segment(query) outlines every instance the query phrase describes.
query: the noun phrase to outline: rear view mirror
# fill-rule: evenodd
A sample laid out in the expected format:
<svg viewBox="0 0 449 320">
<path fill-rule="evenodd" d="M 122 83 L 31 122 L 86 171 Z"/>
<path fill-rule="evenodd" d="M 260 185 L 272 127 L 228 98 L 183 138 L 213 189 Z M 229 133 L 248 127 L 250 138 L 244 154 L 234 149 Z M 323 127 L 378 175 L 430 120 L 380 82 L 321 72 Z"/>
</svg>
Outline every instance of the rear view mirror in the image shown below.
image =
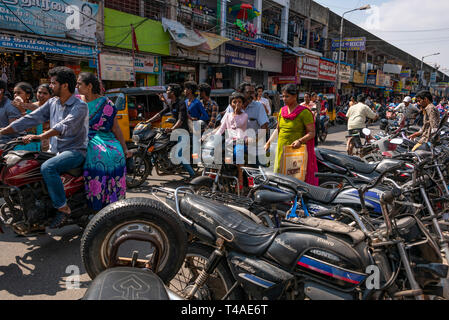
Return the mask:
<svg viewBox="0 0 449 320">
<path fill-rule="evenodd" d="M 401 138 L 395 138 L 391 140 L 390 143 L 397 145 L 401 145 L 403 143 L 403 139 Z"/>
<path fill-rule="evenodd" d="M 176 123 L 176 119 L 172 118 L 168 118 L 165 122 L 166 123 L 175 124 Z"/>
<path fill-rule="evenodd" d="M 365 127 L 362 131 L 364 135 L 368 135 L 366 136 L 370 135 L 371 131 L 370 129 L 366 128 Z"/>
</svg>

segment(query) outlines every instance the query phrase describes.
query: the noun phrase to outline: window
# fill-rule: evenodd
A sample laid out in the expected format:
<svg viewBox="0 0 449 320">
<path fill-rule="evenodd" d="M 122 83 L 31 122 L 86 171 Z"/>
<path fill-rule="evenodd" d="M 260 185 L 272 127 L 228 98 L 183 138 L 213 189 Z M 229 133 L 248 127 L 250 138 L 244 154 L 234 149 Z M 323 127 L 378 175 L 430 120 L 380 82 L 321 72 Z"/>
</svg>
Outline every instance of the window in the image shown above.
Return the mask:
<svg viewBox="0 0 449 320">
<path fill-rule="evenodd" d="M 116 93 L 112 94 L 106 94 L 106 95 L 114 104 L 118 111 L 119 110 L 124 110 L 125 108 L 125 95 L 122 93 Z"/>
</svg>

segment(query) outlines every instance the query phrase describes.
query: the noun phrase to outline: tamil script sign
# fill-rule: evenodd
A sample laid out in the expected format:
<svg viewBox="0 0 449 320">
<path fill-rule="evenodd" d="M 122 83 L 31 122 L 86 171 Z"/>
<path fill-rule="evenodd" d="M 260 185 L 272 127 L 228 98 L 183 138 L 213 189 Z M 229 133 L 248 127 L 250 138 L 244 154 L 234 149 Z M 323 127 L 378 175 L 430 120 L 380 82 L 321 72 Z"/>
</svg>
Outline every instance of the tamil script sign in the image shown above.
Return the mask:
<svg viewBox="0 0 449 320">
<path fill-rule="evenodd" d="M 0 3 L 0 26 L 4 29 L 14 30 L 46 36 L 65 38 L 70 38 L 85 42 L 95 42 L 96 21 L 99 5 L 79 0 L 2 0 Z"/>
<path fill-rule="evenodd" d="M 321 59 L 320 58 L 319 69 L 319 79 L 322 80 L 332 81 L 336 81 L 336 73 L 337 65 L 333 62 L 328 61 Z"/>
<path fill-rule="evenodd" d="M 366 81 L 366 84 L 371 85 L 376 85 L 377 81 L 377 71 L 375 70 L 368 70 Z"/>
<path fill-rule="evenodd" d="M 134 81 L 133 58 L 132 56 L 113 55 L 105 54 L 100 54 L 101 77 L 103 80 L 120 81 Z"/>
<path fill-rule="evenodd" d="M 0 47 L 20 50 L 41 52 L 48 53 L 61 54 L 94 58 L 96 54 L 95 48 L 90 46 L 85 45 L 81 45 L 60 41 L 46 40 L 23 37 L 12 36 L 6 35 L 0 35 Z"/>
<path fill-rule="evenodd" d="M 365 51 L 366 47 L 366 38 L 364 37 L 359 37 L 355 38 L 344 38 L 342 39 L 342 43 L 341 50 L 354 51 Z M 340 40 L 338 39 L 333 39 L 332 42 L 332 51 L 338 50 L 340 46 Z"/>
<path fill-rule="evenodd" d="M 298 58 L 298 71 L 300 78 L 318 79 L 319 73 L 319 69 L 320 61 L 319 57 L 314 56 L 310 55 L 305 55 L 303 56 Z"/>
<path fill-rule="evenodd" d="M 256 61 L 257 51 L 253 49 L 236 46 L 226 43 L 225 46 L 225 60 L 227 64 L 239 66 L 254 68 L 256 67 Z"/>
</svg>

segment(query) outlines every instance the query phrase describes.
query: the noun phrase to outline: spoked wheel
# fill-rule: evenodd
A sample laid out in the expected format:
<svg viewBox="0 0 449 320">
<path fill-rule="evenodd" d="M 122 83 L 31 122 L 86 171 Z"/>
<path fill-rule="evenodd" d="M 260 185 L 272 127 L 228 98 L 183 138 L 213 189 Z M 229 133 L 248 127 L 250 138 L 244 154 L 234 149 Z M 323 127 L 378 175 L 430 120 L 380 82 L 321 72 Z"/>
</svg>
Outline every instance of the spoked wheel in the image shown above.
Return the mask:
<svg viewBox="0 0 449 320">
<path fill-rule="evenodd" d="M 126 178 L 127 188 L 135 188 L 141 186 L 145 182 L 147 178 L 150 173 L 150 162 L 142 153 L 138 152 L 133 155 L 134 169 L 132 173 L 127 174 Z"/>
<path fill-rule="evenodd" d="M 213 251 L 212 248 L 202 244 L 194 243 L 189 245 L 186 256 L 182 265 L 178 272 L 170 282 L 169 289 L 181 296 L 186 296 L 193 286 L 195 281 L 207 263 L 208 260 Z M 203 287 L 199 289 L 195 295 L 195 299 L 200 300 L 219 300 L 223 298 L 233 285 L 235 281 L 229 268 L 224 260 L 222 260 L 213 273 L 208 279 Z M 231 292 L 227 298 L 231 300 L 242 299 L 243 295 L 240 287 L 237 287 Z"/>
<path fill-rule="evenodd" d="M 321 142 L 325 142 L 326 139 L 328 134 L 328 128 L 324 128 L 324 130 L 321 130 L 319 137 L 319 138 Z"/>
</svg>

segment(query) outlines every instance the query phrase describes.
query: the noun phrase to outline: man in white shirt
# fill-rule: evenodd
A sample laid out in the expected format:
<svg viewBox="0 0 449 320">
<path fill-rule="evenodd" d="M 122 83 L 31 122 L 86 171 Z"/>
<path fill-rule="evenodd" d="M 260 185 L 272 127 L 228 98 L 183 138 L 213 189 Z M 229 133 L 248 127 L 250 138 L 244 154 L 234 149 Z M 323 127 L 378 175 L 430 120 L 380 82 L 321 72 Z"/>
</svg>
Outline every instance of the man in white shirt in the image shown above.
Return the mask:
<svg viewBox="0 0 449 320">
<path fill-rule="evenodd" d="M 366 127 L 365 123 L 367 118 L 373 119 L 374 121 L 377 120 L 378 116 L 372 109 L 362 102 L 365 101 L 365 96 L 361 93 L 357 98 L 358 103 L 352 106 L 348 111 L 346 115 L 348 119 L 348 129 L 349 135 L 353 135 L 353 134 L 358 132 L 360 135 L 360 137 L 364 137 L 362 130 Z M 347 151 L 351 156 L 353 149 L 353 145 L 350 138 L 347 143 Z"/>
<path fill-rule="evenodd" d="M 411 105 L 412 100 L 411 97 L 407 96 L 408 97 L 405 97 L 402 103 L 397 106 L 394 110 L 396 112 L 401 113 L 406 117 L 406 121 L 409 123 L 414 120 L 419 113 L 420 111 L 417 107 L 412 104 Z"/>
<path fill-rule="evenodd" d="M 270 101 L 267 99 L 263 97 L 263 93 L 264 89 L 263 85 L 257 85 L 256 88 L 256 101 L 261 102 L 264 107 L 267 114 L 269 117 L 271 114 L 271 110 Z"/>
</svg>

